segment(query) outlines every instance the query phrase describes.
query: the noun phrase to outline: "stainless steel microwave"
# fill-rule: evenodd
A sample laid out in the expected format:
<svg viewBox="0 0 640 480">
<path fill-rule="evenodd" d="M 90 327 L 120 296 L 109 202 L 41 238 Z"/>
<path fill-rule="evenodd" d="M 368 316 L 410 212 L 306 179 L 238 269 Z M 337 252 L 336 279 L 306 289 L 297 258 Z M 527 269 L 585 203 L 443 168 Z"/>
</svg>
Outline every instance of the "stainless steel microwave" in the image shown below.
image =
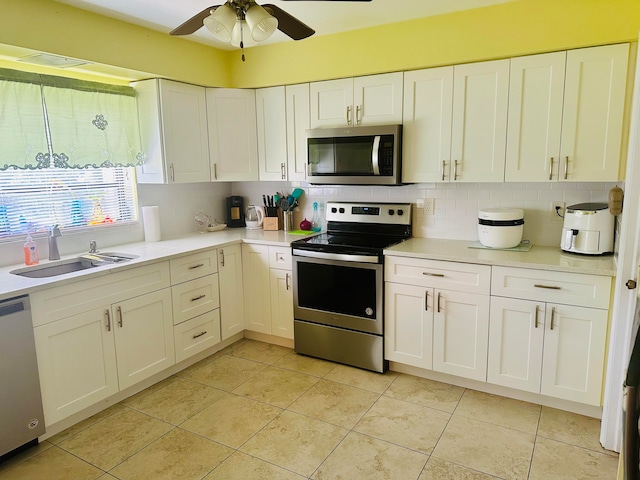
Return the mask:
<svg viewBox="0 0 640 480">
<path fill-rule="evenodd" d="M 383 125 L 381 126 L 363 126 L 355 127 L 307 130 L 307 182 L 314 184 L 363 185 L 401 185 L 401 161 L 402 125 Z"/>
</svg>

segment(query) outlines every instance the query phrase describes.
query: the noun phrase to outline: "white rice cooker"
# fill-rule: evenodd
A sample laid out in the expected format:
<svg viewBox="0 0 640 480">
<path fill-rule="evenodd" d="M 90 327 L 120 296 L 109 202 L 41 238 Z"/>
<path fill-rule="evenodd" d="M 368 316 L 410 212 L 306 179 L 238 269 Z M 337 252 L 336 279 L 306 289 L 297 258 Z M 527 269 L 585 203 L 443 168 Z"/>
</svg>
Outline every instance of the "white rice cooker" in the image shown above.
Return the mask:
<svg viewBox="0 0 640 480">
<path fill-rule="evenodd" d="M 560 249 L 568 252 L 597 255 L 613 252 L 615 217 L 609 212 L 608 203 L 582 203 L 568 206 L 565 212 Z"/>
<path fill-rule="evenodd" d="M 491 248 L 512 248 L 518 246 L 522 240 L 524 221 L 524 213 L 522 209 L 514 208 L 488 208 L 479 211 L 478 222 L 478 234 L 480 243 L 484 246 Z"/>
</svg>

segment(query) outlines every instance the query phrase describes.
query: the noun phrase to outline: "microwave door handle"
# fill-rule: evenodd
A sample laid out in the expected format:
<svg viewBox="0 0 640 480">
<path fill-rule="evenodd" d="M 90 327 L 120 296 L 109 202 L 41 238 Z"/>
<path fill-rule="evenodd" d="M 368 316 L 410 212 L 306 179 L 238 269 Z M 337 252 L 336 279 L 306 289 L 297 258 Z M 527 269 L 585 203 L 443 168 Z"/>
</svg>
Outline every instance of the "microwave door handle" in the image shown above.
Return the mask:
<svg viewBox="0 0 640 480">
<path fill-rule="evenodd" d="M 380 174 L 379 161 L 379 155 L 381 136 L 377 135 L 374 138 L 372 153 L 372 158 L 373 174 L 377 176 L 381 175 Z"/>
</svg>

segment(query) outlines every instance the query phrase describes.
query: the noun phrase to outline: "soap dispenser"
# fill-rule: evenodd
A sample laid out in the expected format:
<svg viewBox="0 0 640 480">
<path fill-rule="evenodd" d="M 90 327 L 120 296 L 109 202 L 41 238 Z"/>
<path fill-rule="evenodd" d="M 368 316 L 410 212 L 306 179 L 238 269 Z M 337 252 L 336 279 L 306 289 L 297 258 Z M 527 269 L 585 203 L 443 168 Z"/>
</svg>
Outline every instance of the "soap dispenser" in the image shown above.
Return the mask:
<svg viewBox="0 0 640 480">
<path fill-rule="evenodd" d="M 311 230 L 315 232 L 320 232 L 322 229 L 322 221 L 318 211 L 318 203 L 314 201 L 313 205 L 314 211 L 311 224 Z"/>
<path fill-rule="evenodd" d="M 29 266 L 31 265 L 35 265 L 39 263 L 39 258 L 38 254 L 37 245 L 33 240 L 29 232 L 26 239 L 23 249 L 24 253 L 24 258 L 25 264 Z"/>
</svg>

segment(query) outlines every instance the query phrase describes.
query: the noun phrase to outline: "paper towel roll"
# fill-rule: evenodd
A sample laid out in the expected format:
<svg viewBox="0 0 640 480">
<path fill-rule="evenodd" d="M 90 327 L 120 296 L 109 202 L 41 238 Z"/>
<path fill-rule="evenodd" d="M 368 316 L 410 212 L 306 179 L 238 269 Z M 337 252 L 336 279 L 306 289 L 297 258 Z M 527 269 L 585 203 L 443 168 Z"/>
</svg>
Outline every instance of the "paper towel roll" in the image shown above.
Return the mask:
<svg viewBox="0 0 640 480">
<path fill-rule="evenodd" d="M 145 237 L 145 242 L 156 242 L 161 240 L 160 217 L 158 206 L 143 206 L 142 209 L 143 224 Z"/>
</svg>

